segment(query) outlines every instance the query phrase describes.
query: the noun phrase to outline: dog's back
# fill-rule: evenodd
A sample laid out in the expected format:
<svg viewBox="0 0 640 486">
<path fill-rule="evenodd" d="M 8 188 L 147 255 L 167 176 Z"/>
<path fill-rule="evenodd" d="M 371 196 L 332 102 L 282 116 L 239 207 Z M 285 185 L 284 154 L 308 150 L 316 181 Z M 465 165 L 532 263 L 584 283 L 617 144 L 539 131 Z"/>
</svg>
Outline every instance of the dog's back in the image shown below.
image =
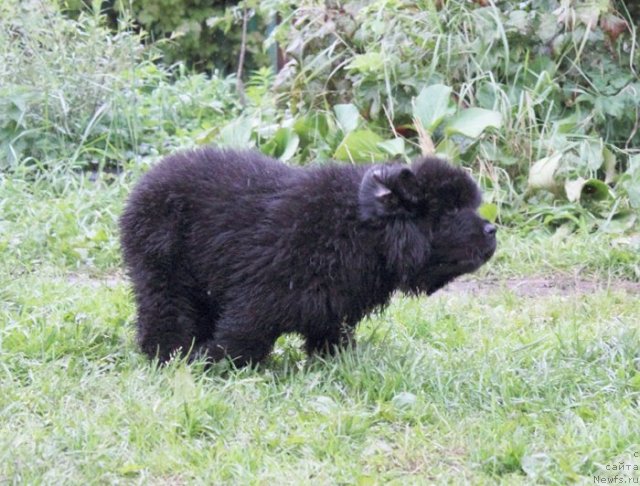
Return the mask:
<svg viewBox="0 0 640 486">
<path fill-rule="evenodd" d="M 189 223 L 184 216 L 201 217 L 197 213 L 200 208 L 210 215 L 216 215 L 224 227 L 230 228 L 252 224 L 245 218 L 258 215 L 264 198 L 279 190 L 297 170 L 254 152 L 222 150 L 208 148 L 175 154 L 166 158 L 144 175 L 131 194 L 120 220 L 122 246 L 126 263 L 130 266 L 143 255 L 156 260 L 171 259 L 180 246 L 180 238 L 184 237 L 183 231 Z M 236 213 L 234 207 L 243 208 Z M 252 212 L 251 206 L 257 207 Z"/>
</svg>

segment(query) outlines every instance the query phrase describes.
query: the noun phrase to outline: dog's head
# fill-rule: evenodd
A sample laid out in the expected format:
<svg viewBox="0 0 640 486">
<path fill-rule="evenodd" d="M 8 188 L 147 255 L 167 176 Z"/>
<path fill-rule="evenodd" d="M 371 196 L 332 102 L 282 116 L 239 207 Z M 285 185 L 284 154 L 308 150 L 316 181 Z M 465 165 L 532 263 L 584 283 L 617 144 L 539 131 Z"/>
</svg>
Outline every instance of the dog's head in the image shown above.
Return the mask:
<svg viewBox="0 0 640 486">
<path fill-rule="evenodd" d="M 372 167 L 364 176 L 359 191 L 360 216 L 363 220 L 376 223 L 383 228 L 382 250 L 389 270 L 396 276 L 400 289 L 411 292 L 423 292 L 431 294 L 458 276 L 474 271 L 492 257 L 496 247 L 496 227 L 478 215 L 477 210 L 481 201 L 481 194 L 476 182 L 462 169 L 453 166 L 440 159 L 427 157 L 417 160 L 412 166 L 402 165 L 384 165 Z"/>
</svg>

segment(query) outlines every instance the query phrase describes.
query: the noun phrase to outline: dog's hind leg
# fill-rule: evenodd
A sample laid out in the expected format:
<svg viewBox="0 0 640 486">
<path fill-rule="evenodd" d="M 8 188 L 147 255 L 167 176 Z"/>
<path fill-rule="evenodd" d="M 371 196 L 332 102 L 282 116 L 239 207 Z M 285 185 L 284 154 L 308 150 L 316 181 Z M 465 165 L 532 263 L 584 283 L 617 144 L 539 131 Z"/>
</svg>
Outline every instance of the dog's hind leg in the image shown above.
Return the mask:
<svg viewBox="0 0 640 486">
<path fill-rule="evenodd" d="M 355 347 L 354 326 L 346 324 L 338 325 L 333 323 L 333 325 L 319 328 L 309 331 L 304 334 L 305 340 L 305 349 L 308 355 L 317 354 L 333 354 L 339 350 L 349 347 Z"/>
<path fill-rule="evenodd" d="M 235 366 L 239 367 L 258 363 L 269 355 L 279 334 L 277 330 L 265 323 L 263 318 L 254 315 L 246 304 L 241 310 L 235 308 L 233 312 L 225 312 L 216 323 L 213 338 L 202 343 L 196 350 L 197 355 L 203 355 L 212 361 L 219 361 L 225 359 L 232 360 Z"/>
<path fill-rule="evenodd" d="M 139 269 L 135 274 L 133 281 L 136 297 L 138 311 L 137 322 L 137 337 L 139 345 L 145 354 L 152 358 L 157 357 L 160 362 L 166 362 L 174 353 L 186 355 L 191 349 L 198 334 L 197 323 L 200 316 L 200 309 L 194 303 L 186 289 L 180 287 L 181 283 L 164 272 L 152 271 L 143 271 Z"/>
</svg>

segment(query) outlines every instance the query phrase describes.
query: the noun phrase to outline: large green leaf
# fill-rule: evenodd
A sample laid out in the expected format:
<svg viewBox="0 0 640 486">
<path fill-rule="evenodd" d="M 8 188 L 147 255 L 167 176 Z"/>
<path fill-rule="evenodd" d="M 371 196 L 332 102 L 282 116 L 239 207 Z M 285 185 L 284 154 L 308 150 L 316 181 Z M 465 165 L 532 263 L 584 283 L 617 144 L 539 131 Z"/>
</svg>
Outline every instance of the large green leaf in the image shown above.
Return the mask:
<svg viewBox="0 0 640 486">
<path fill-rule="evenodd" d="M 450 97 L 453 88 L 440 84 L 436 84 L 426 87 L 424 87 L 414 101 L 413 110 L 413 117 L 419 120 L 425 130 L 432 134 L 445 117 L 455 113 L 455 107 L 452 105 Z"/>
<path fill-rule="evenodd" d="M 323 112 L 313 112 L 298 118 L 294 121 L 293 126 L 294 131 L 298 134 L 303 141 L 307 143 L 314 143 L 318 138 L 325 139 L 330 131 L 329 121 L 327 114 Z"/>
<path fill-rule="evenodd" d="M 459 134 L 474 139 L 479 137 L 486 128 L 493 128 L 500 129 L 502 125 L 502 117 L 500 113 L 496 111 L 479 108 L 469 108 L 460 112 L 448 122 L 445 128 L 446 135 Z"/>
<path fill-rule="evenodd" d="M 578 179 L 565 182 L 565 190 L 568 200 L 572 202 L 579 201 L 597 201 L 609 198 L 611 194 L 609 187 L 603 182 L 597 179 L 590 179 L 578 178 Z"/>
<path fill-rule="evenodd" d="M 374 132 L 365 129 L 353 131 L 347 134 L 334 153 L 334 158 L 338 160 L 346 161 L 361 162 L 379 161 L 387 159 L 387 154 L 379 146 L 384 140 Z"/>
<path fill-rule="evenodd" d="M 253 141 L 251 140 L 252 132 L 252 123 L 251 119 L 245 117 L 241 117 L 225 126 L 220 132 L 216 140 L 219 145 L 225 147 L 245 149 L 253 146 Z"/>
<path fill-rule="evenodd" d="M 295 153 L 298 147 L 300 139 L 298 135 L 292 128 L 282 127 L 277 130 L 269 141 L 261 146 L 262 153 L 276 157 L 284 161 L 290 160 Z"/>
<path fill-rule="evenodd" d="M 555 178 L 555 173 L 559 167 L 562 156 L 562 153 L 558 153 L 552 156 L 540 159 L 533 164 L 530 169 L 528 181 L 528 184 L 531 189 L 541 189 L 552 190 L 557 186 Z"/>
<path fill-rule="evenodd" d="M 405 142 L 403 138 L 397 138 L 388 140 L 378 143 L 378 147 L 387 153 L 392 156 L 400 156 L 405 154 Z"/>
<path fill-rule="evenodd" d="M 588 170 L 593 171 L 599 170 L 602 166 L 604 162 L 603 151 L 603 144 L 601 139 L 588 139 L 581 142 L 579 146 L 579 155 L 581 160 L 585 165 Z"/>
<path fill-rule="evenodd" d="M 565 181 L 565 191 L 567 198 L 570 202 L 574 202 L 579 201 L 581 194 L 582 188 L 587 179 L 581 178 L 577 178 L 579 179 Z"/>
<path fill-rule="evenodd" d="M 338 104 L 333 107 L 338 123 L 345 134 L 346 134 L 356 129 L 360 120 L 360 115 L 358 109 L 352 104 Z"/>
</svg>

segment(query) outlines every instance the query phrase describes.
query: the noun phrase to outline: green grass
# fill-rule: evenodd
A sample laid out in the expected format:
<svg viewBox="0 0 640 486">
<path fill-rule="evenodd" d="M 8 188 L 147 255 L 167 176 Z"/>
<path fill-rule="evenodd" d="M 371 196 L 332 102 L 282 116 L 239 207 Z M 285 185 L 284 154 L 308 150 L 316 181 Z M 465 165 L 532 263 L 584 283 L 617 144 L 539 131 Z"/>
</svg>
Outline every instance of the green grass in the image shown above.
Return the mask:
<svg viewBox="0 0 640 486">
<path fill-rule="evenodd" d="M 637 281 L 640 258 L 632 240 L 615 240 L 603 235 L 537 233 L 525 235 L 503 227 L 497 256 L 477 278 L 499 283 L 478 293 L 443 292 L 427 300 L 397 296 L 387 311 L 364 322 L 358 330 L 359 348 L 332 359 L 306 359 L 293 335 L 280 340 L 271 359 L 257 369 L 235 370 L 224 364 L 205 372 L 200 364 L 174 363 L 158 370 L 139 354 L 134 344 L 132 295 L 120 269 L 116 219 L 131 183 L 128 177 L 99 182 L 70 178 L 26 182 L 10 176 L 0 179 L 0 390 L 0 482 L 23 484 L 100 484 L 120 482 L 141 484 L 376 484 L 391 481 L 397 484 L 454 483 L 491 484 L 593 482 L 593 475 L 611 475 L 607 464 L 637 464 L 640 451 L 640 415 L 637 404 L 640 393 L 640 333 L 640 303 L 634 290 L 617 285 L 620 278 Z M 599 282 L 601 289 L 580 294 L 560 289 L 527 296 L 500 284 L 504 280 L 561 275 Z"/>
</svg>

